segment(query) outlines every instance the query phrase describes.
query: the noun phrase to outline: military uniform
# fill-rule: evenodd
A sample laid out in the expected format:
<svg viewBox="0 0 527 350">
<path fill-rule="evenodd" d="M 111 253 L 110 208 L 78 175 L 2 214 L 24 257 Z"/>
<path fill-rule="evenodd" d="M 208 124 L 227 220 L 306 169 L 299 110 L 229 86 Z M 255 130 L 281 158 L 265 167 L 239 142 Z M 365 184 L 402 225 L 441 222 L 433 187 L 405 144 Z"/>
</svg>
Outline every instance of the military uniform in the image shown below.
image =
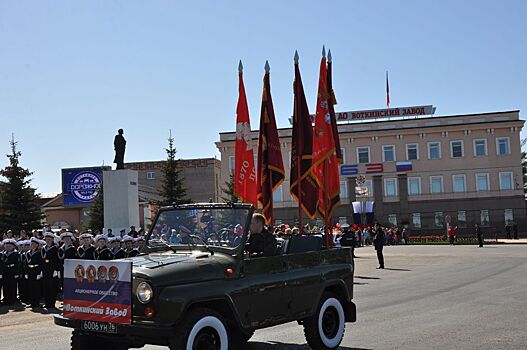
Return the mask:
<svg viewBox="0 0 527 350">
<path fill-rule="evenodd" d="M 383 248 L 384 244 L 385 236 L 384 232 L 381 227 L 378 227 L 375 231 L 375 236 L 373 241 L 377 254 L 379 265 L 378 269 L 384 269 L 384 263 Z"/>
<path fill-rule="evenodd" d="M 41 249 L 42 267 L 42 280 L 43 290 L 42 288 L 46 308 L 54 308 L 56 300 L 58 283 L 58 275 L 60 267 L 58 254 L 58 250 L 57 246 L 53 244 L 52 246 L 46 245 Z"/>
<path fill-rule="evenodd" d="M 93 245 L 84 246 L 86 245 L 80 245 L 77 250 L 77 254 L 80 259 L 91 260 L 95 259 L 94 258 L 94 254 L 95 248 Z"/>
<path fill-rule="evenodd" d="M 17 281 L 18 287 L 18 292 L 20 301 L 26 304 L 30 303 L 29 302 L 29 293 L 27 277 L 27 258 L 26 253 L 28 252 L 26 247 L 26 250 L 20 252 L 20 276 Z M 29 246 L 29 240 L 18 241 L 20 246 Z"/>
<path fill-rule="evenodd" d="M 41 252 L 37 247 L 37 249 L 26 252 L 27 270 L 27 279 L 29 295 L 28 296 L 30 305 L 34 308 L 40 306 L 40 301 L 42 294 L 42 264 L 43 260 L 42 257 Z M 31 242 L 42 243 L 37 239 L 32 237 Z"/>
<path fill-rule="evenodd" d="M 11 305 L 17 302 L 17 281 L 20 276 L 21 271 L 20 268 L 20 256 L 18 251 L 14 249 L 9 251 L 6 249 L 1 255 L 0 259 L 3 261 L 4 269 L 2 276 L 3 286 L 4 304 Z M 16 246 L 16 241 L 12 239 L 7 239 L 3 241 L 4 245 L 9 244 Z"/>
<path fill-rule="evenodd" d="M 121 241 L 120 237 L 115 237 L 111 239 L 110 242 L 113 246 L 111 249 L 112 257 L 112 259 L 121 259 L 126 257 L 126 253 L 125 252 L 120 246 Z"/>
<path fill-rule="evenodd" d="M 111 251 L 106 247 L 102 248 L 96 248 L 94 251 L 94 259 L 97 260 L 111 260 L 113 259 L 113 255 Z"/>
</svg>

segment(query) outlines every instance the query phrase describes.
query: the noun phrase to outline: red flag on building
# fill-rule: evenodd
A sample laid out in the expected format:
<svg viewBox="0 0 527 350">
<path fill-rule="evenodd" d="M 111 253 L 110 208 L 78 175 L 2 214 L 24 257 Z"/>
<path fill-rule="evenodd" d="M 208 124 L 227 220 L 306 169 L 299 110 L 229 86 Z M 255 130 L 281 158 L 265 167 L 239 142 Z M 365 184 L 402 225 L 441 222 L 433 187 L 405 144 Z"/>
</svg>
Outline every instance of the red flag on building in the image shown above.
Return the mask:
<svg viewBox="0 0 527 350">
<path fill-rule="evenodd" d="M 256 190 L 256 175 L 253 152 L 251 131 L 249 115 L 243 79 L 243 67 L 240 60 L 239 67 L 239 96 L 237 106 L 236 136 L 235 147 L 235 161 L 234 184 L 234 194 L 239 197 L 241 201 L 252 204 L 257 207 Z"/>
<path fill-rule="evenodd" d="M 316 216 L 317 196 L 318 192 L 317 185 L 312 169 L 312 144 L 313 140 L 312 123 L 307 104 L 302 83 L 298 62 L 298 53 L 295 51 L 295 66 L 294 99 L 293 123 L 292 134 L 291 168 L 290 179 L 290 191 L 292 196 L 299 204 L 299 208 L 302 208 L 311 220 Z M 302 226 L 302 211 L 299 209 L 299 222 Z"/>
<path fill-rule="evenodd" d="M 283 181 L 285 176 L 284 168 L 280 144 L 270 89 L 270 71 L 268 63 L 266 61 L 263 85 L 262 102 L 261 109 L 259 133 L 258 154 L 257 194 L 258 201 L 263 207 L 262 212 L 266 219 L 266 224 L 271 224 L 273 217 L 273 191 L 277 189 Z"/>
<path fill-rule="evenodd" d="M 313 139 L 313 171 L 317 179 L 319 185 L 318 192 L 318 201 L 317 210 L 328 227 L 332 222 L 333 211 L 340 202 L 339 194 L 340 190 L 340 184 L 338 168 L 338 163 L 335 151 L 335 141 L 328 102 L 331 97 L 327 84 L 327 67 L 326 62 L 325 53 L 323 50 L 323 57 L 320 64 L 320 71 Z"/>
<path fill-rule="evenodd" d="M 329 95 L 328 106 L 329 112 L 331 117 L 331 121 L 334 139 L 336 156 L 339 164 L 343 164 L 344 161 L 343 156 L 342 149 L 340 145 L 340 141 L 334 107 L 337 103 L 332 84 L 332 61 L 331 52 L 332 51 L 328 50 L 327 78 L 327 86 L 330 96 Z"/>
<path fill-rule="evenodd" d="M 389 88 L 388 71 L 386 71 L 386 104 L 389 109 L 390 101 Z"/>
</svg>

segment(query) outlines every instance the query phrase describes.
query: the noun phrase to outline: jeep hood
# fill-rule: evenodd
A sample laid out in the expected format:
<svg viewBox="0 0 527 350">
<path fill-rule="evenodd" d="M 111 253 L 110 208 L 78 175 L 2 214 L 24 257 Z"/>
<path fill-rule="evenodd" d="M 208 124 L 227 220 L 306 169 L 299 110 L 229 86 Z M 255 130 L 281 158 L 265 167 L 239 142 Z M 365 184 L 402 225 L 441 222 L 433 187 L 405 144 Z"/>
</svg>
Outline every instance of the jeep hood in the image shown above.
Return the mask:
<svg viewBox="0 0 527 350">
<path fill-rule="evenodd" d="M 211 254 L 207 252 L 198 251 L 188 254 L 170 252 L 153 253 L 128 259 L 132 261 L 134 277 L 150 280 L 154 285 L 163 286 L 161 285 L 188 283 L 224 278 L 226 267 L 233 267 L 235 260 L 232 256 L 220 253 Z"/>
</svg>

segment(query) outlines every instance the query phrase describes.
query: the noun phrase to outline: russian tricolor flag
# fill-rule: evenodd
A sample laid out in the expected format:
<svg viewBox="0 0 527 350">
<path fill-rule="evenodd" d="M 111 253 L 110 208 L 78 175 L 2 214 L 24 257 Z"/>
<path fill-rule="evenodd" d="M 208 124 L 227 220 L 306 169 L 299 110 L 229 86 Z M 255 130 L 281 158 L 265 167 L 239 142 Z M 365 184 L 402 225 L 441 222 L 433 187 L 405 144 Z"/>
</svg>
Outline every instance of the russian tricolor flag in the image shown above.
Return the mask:
<svg viewBox="0 0 527 350">
<path fill-rule="evenodd" d="M 397 162 L 396 165 L 396 170 L 397 172 L 410 171 L 412 170 L 412 162 Z"/>
</svg>

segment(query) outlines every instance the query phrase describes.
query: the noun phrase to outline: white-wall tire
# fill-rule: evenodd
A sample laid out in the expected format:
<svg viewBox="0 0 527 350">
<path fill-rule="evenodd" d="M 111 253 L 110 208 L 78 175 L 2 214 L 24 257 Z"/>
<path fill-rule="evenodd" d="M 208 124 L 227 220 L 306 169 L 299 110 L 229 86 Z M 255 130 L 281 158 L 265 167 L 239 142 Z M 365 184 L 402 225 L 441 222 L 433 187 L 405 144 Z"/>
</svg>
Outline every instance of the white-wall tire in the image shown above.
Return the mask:
<svg viewBox="0 0 527 350">
<path fill-rule="evenodd" d="M 341 342 L 343 338 L 345 326 L 345 316 L 343 307 L 339 300 L 333 297 L 332 297 L 325 300 L 320 309 L 318 316 L 318 329 L 320 336 L 321 341 L 329 348 L 334 348 L 338 347 Z M 336 332 L 334 336 L 329 337 L 324 333 L 323 324 L 324 320 L 324 316 L 326 312 L 330 312 L 329 308 L 334 308 L 334 309 L 338 315 L 338 322 Z"/>
<path fill-rule="evenodd" d="M 339 298 L 333 293 L 327 292 L 323 294 L 316 312 L 310 317 L 304 320 L 304 331 L 307 343 L 313 350 L 333 350 L 338 348 L 344 337 L 345 325 L 345 314 L 343 305 Z"/>
<path fill-rule="evenodd" d="M 170 341 L 169 346 L 170 350 L 194 350 L 194 348 L 209 348 L 211 347 L 218 350 L 229 350 L 229 341 L 227 324 L 221 315 L 214 310 L 206 308 L 196 308 L 188 311 L 187 315 L 178 326 L 178 331 Z"/>
<path fill-rule="evenodd" d="M 228 350 L 228 335 L 225 326 L 222 321 L 218 318 L 214 316 L 207 316 L 202 318 L 193 326 L 187 339 L 186 350 L 193 350 L 194 343 L 197 339 L 196 338 L 200 332 L 208 328 L 213 329 L 219 338 L 220 344 L 220 350 Z"/>
</svg>

